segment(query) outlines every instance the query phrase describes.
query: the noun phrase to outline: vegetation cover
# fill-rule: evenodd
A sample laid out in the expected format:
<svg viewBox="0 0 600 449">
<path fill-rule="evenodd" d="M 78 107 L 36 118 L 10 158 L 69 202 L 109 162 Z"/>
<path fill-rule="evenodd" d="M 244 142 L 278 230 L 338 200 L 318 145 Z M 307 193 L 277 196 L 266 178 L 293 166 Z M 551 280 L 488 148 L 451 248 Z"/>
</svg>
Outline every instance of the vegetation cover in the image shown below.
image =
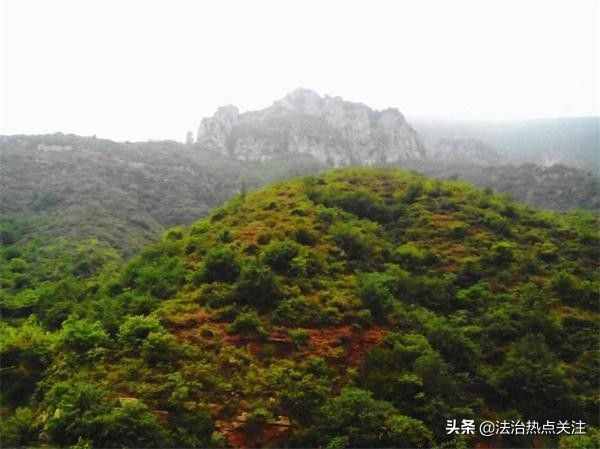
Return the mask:
<svg viewBox="0 0 600 449">
<path fill-rule="evenodd" d="M 240 195 L 192 226 L 172 228 L 125 264 L 113 249 L 94 240 L 45 242 L 4 239 L 0 252 L 1 446 L 100 447 L 445 447 L 474 447 L 483 437 L 445 435 L 446 419 L 582 420 L 589 424 L 587 435 L 560 437 L 561 448 L 594 447 L 599 439 L 599 257 L 598 216 L 588 212 L 561 214 L 538 210 L 458 181 L 437 181 L 399 170 L 347 169 L 276 184 L 261 190 Z M 532 447 L 532 436 L 516 436 L 503 442 L 513 447 Z M 18 234 L 19 223 L 5 222 L 1 232 Z M 535 444 L 554 444 L 549 438 Z"/>
</svg>

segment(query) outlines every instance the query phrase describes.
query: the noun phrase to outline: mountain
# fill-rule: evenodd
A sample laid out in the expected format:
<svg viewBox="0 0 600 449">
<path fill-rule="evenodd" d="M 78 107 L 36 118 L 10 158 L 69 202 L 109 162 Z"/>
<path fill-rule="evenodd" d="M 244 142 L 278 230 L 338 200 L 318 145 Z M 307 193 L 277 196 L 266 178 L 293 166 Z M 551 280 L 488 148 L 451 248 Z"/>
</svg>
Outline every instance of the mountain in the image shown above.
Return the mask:
<svg viewBox="0 0 600 449">
<path fill-rule="evenodd" d="M 428 148 L 433 148 L 441 139 L 476 139 L 495 149 L 503 157 L 515 164 L 530 163 L 545 166 L 561 164 L 591 171 L 597 175 L 600 174 L 600 117 L 584 117 L 543 119 L 514 121 L 499 121 L 495 122 L 450 120 L 414 117 L 409 120 L 421 137 Z"/>
<path fill-rule="evenodd" d="M 0 329 L 1 433 L 4 446 L 86 447 L 479 447 L 491 441 L 479 435 L 448 435 L 447 420 L 539 420 L 584 421 L 587 436 L 497 436 L 496 447 L 555 447 L 560 437 L 562 447 L 592 447 L 598 424 L 599 313 L 598 216 L 588 213 L 560 214 L 537 210 L 459 181 L 439 181 L 397 170 L 348 169 L 282 182 L 257 191 L 242 193 L 190 227 L 171 229 L 123 266 L 110 265 L 57 280 L 57 272 L 20 246 L 3 245 L 0 250 Z M 73 260 L 58 260 L 70 268 Z"/>
<path fill-rule="evenodd" d="M 425 151 L 418 136 L 398 110 L 390 109 L 375 111 L 363 104 L 345 101 L 339 97 L 320 96 L 311 90 L 297 89 L 266 109 L 242 113 L 234 106 L 220 107 L 213 117 L 203 119 L 198 129 L 197 140 L 198 145 L 241 160 L 266 160 L 288 154 L 308 154 L 320 162 L 333 166 L 365 164 L 365 165 L 397 162 L 408 159 L 421 159 L 425 157 Z"/>
<path fill-rule="evenodd" d="M 318 164 L 301 156 L 264 162 L 244 163 L 210 151 L 199 151 L 195 147 L 171 141 L 120 143 L 104 139 L 60 134 L 29 136 L 0 136 L 0 183 L 2 194 L 0 205 L 0 229 L 10 227 L 22 238 L 96 238 L 126 255 L 131 255 L 145 244 L 155 240 L 167 227 L 179 224 L 189 224 L 243 189 L 253 188 L 273 180 L 318 170 Z"/>
<path fill-rule="evenodd" d="M 420 173 L 440 179 L 462 179 L 478 186 L 507 194 L 515 199 L 537 207 L 559 211 L 566 211 L 576 209 L 582 209 L 600 212 L 600 177 L 591 172 L 560 164 L 552 165 L 547 167 L 534 164 L 516 164 L 486 165 L 486 160 L 484 156 L 480 155 L 468 160 L 441 156 L 436 160 L 405 162 L 402 167 L 412 169 Z"/>
<path fill-rule="evenodd" d="M 508 160 L 504 158 L 494 149 L 480 140 L 471 138 L 442 138 L 433 147 L 430 158 L 437 162 L 441 161 L 453 164 L 471 165 L 478 166 L 485 166 L 506 164 Z"/>
</svg>

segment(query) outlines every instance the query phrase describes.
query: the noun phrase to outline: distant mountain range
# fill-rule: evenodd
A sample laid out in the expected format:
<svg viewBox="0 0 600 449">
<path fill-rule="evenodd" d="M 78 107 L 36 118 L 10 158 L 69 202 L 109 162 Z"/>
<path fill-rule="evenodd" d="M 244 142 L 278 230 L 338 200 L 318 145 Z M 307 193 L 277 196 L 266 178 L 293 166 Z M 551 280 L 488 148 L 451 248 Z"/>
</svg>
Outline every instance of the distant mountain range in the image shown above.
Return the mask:
<svg viewBox="0 0 600 449">
<path fill-rule="evenodd" d="M 280 179 L 319 172 L 331 166 L 360 165 L 390 165 L 408 168 L 437 178 L 459 178 L 512 195 L 516 199 L 540 207 L 558 210 L 579 208 L 600 211 L 599 177 L 590 171 L 594 168 L 594 129 L 598 119 L 569 119 L 495 129 L 490 124 L 478 127 L 474 124 L 424 123 L 417 121 L 414 129 L 397 109 L 376 111 L 363 104 L 347 102 L 338 97 L 322 97 L 310 90 L 298 89 L 264 110 L 241 113 L 233 105 L 220 108 L 215 115 L 201 121 L 197 139 L 184 144 L 172 141 L 123 143 L 92 137 L 59 134 L 31 136 L 0 136 L 0 229 L 7 220 L 18 227 L 23 238 L 58 237 L 97 238 L 126 254 L 130 254 L 157 236 L 168 226 L 190 223 L 237 193 Z M 550 165 L 542 163 L 558 153 L 556 159 L 571 165 Z M 548 152 L 542 151 L 544 129 L 547 129 Z M 523 164 L 519 161 L 533 160 L 538 163 Z"/>
<path fill-rule="evenodd" d="M 433 148 L 441 141 L 448 139 L 475 139 L 494 149 L 504 158 L 505 162 L 520 163 L 533 163 L 545 166 L 562 164 L 600 173 L 600 117 L 576 117 L 499 122 L 471 121 L 458 121 L 434 119 L 412 118 L 410 122 L 420 135 L 426 147 Z"/>
</svg>

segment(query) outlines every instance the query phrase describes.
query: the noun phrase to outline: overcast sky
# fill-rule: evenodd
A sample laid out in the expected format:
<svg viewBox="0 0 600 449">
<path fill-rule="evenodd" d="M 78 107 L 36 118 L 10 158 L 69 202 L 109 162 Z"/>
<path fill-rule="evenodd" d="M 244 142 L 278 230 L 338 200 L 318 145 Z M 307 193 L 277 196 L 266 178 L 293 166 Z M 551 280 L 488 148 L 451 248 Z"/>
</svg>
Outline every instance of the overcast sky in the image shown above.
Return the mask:
<svg viewBox="0 0 600 449">
<path fill-rule="evenodd" d="M 322 0 L 283 1 L 83 0 L 3 0 L 2 34 L 0 134 L 66 132 L 125 140 L 168 139 L 183 140 L 187 130 L 195 130 L 202 117 L 211 115 L 218 106 L 231 103 L 245 110 L 265 107 L 298 86 L 310 88 L 321 94 L 337 95 L 378 108 L 397 107 L 408 116 L 433 115 L 438 117 L 499 120 L 521 118 L 599 115 L 600 7 L 597 0 L 376 1 Z"/>
</svg>

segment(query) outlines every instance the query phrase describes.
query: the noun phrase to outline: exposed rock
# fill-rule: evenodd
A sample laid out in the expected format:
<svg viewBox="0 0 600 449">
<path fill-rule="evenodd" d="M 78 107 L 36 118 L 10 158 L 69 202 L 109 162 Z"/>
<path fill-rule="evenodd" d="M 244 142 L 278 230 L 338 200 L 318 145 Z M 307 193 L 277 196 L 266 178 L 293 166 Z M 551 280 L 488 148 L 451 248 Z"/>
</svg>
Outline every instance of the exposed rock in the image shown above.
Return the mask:
<svg viewBox="0 0 600 449">
<path fill-rule="evenodd" d="M 215 150 L 240 160 L 268 160 L 290 153 L 300 153 L 309 154 L 321 162 L 336 166 L 355 164 L 373 164 L 425 158 L 425 150 L 417 134 L 409 125 L 402 114 L 396 108 L 376 112 L 364 104 L 348 102 L 338 97 L 321 96 L 307 89 L 297 89 L 265 109 L 240 114 L 235 106 L 220 107 L 213 117 L 203 119 L 198 131 L 197 143 L 203 148 Z"/>
</svg>

